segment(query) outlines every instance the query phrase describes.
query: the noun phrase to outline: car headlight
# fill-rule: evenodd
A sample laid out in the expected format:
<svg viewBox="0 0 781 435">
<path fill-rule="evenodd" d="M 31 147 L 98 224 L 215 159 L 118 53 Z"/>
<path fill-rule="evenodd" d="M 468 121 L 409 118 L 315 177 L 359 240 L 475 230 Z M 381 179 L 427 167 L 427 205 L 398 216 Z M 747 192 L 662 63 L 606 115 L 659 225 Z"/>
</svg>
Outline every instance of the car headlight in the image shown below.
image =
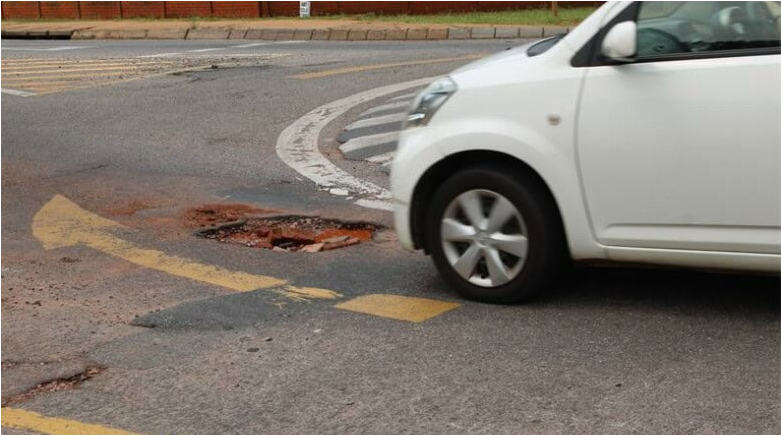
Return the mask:
<svg viewBox="0 0 781 435">
<path fill-rule="evenodd" d="M 437 80 L 432 83 L 416 97 L 408 114 L 403 126 L 404 129 L 409 128 L 427 125 L 430 119 L 439 108 L 457 89 L 455 82 L 451 79 L 446 77 Z"/>
</svg>

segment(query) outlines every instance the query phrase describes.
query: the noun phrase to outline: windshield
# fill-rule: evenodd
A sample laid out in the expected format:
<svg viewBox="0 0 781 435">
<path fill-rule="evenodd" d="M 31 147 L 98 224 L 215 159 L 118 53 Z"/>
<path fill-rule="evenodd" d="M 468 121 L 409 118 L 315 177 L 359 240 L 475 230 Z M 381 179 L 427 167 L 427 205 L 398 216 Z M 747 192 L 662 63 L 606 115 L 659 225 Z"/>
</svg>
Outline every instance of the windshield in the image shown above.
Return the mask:
<svg viewBox="0 0 781 435">
<path fill-rule="evenodd" d="M 543 53 L 552 47 L 562 39 L 566 34 L 561 34 L 541 41 L 529 47 L 526 54 L 530 57 L 536 56 Z"/>
</svg>

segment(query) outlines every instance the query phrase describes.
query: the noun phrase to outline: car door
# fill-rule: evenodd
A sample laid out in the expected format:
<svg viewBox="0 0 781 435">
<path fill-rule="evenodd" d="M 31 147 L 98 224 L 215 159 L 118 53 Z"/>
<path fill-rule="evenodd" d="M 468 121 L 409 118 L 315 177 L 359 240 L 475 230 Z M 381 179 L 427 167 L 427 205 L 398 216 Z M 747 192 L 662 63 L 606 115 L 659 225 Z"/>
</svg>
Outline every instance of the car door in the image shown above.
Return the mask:
<svg viewBox="0 0 781 435">
<path fill-rule="evenodd" d="M 781 253 L 781 198 L 779 173 L 781 138 L 781 59 L 778 30 L 772 17 L 766 18 L 759 2 L 644 2 L 632 5 L 594 38 L 590 57 L 581 57 L 581 67 L 587 68 L 582 90 L 576 134 L 581 181 L 594 235 L 602 244 L 614 246 L 756 253 Z M 599 39 L 609 27 L 629 18 L 637 21 L 637 54 L 632 63 L 608 64 L 598 54 Z"/>
</svg>

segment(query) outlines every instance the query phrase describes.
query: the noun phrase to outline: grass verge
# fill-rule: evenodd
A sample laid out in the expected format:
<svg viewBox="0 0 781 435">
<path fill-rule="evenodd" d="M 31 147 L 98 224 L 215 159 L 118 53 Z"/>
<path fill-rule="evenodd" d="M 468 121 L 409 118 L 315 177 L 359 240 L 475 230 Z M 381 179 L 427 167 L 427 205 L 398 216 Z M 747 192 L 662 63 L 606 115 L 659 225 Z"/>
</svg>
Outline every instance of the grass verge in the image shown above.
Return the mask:
<svg viewBox="0 0 781 435">
<path fill-rule="evenodd" d="M 596 8 L 590 7 L 561 8 L 557 17 L 553 16 L 549 9 L 532 9 L 490 12 L 452 13 L 417 15 L 390 15 L 372 14 L 350 15 L 338 15 L 311 17 L 315 19 L 349 19 L 363 21 L 381 21 L 420 24 L 483 24 L 506 25 L 574 25 L 578 24 L 591 14 Z"/>
</svg>

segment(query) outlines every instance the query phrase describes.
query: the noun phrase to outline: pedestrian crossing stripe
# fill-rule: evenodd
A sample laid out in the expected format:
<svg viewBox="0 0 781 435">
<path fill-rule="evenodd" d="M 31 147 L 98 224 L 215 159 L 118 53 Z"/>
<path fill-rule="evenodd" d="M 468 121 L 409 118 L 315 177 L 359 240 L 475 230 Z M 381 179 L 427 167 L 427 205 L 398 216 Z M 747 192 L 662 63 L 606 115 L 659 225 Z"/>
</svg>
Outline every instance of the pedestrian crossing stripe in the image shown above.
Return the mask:
<svg viewBox="0 0 781 435">
<path fill-rule="evenodd" d="M 97 86 L 140 78 L 168 71 L 176 65 L 172 62 L 162 62 L 154 60 L 126 59 L 78 59 L 26 58 L 24 59 L 3 59 L 1 66 L 2 82 L 3 88 L 25 92 L 32 92 L 38 95 Z"/>
<path fill-rule="evenodd" d="M 20 96 L 39 95 L 101 86 L 178 72 L 202 69 L 217 64 L 223 65 L 230 62 L 237 62 L 239 55 L 222 55 L 220 56 L 207 56 L 167 58 L 106 58 L 102 59 L 90 58 L 54 58 L 48 57 L 3 59 L 1 64 L 2 92 Z M 286 53 L 263 53 L 241 58 L 241 62 L 256 61 L 264 62 L 276 58 L 289 55 Z"/>
</svg>

